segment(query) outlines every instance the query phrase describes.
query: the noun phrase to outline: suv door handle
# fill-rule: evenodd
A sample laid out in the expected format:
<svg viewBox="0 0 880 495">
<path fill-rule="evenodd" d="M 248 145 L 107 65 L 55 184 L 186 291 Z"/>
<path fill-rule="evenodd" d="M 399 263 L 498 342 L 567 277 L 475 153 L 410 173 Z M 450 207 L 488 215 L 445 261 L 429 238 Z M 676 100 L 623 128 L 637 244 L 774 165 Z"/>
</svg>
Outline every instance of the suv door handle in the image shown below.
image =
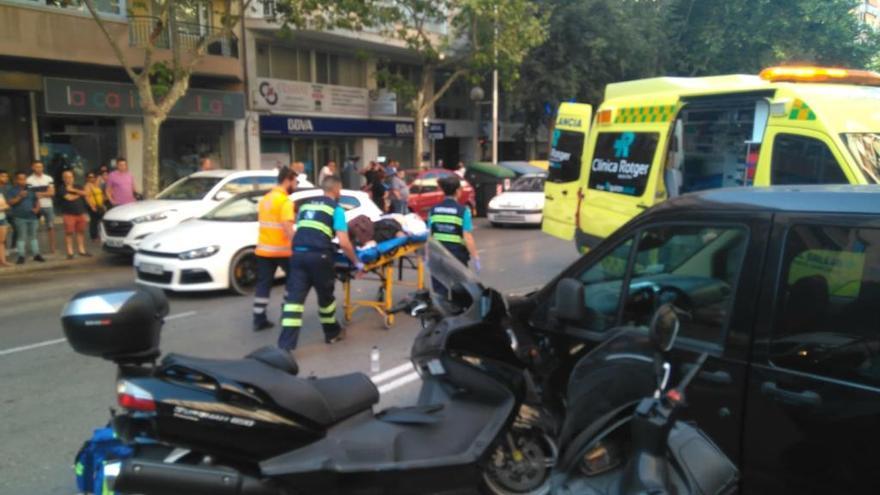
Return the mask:
<svg viewBox="0 0 880 495">
<path fill-rule="evenodd" d="M 764 382 L 761 387 L 762 394 L 778 399 L 783 402 L 795 405 L 800 405 L 819 406 L 822 402 L 821 396 L 813 390 L 806 390 L 801 392 L 797 392 L 778 387 L 775 382 Z"/>
<path fill-rule="evenodd" d="M 716 371 L 701 371 L 697 376 L 698 379 L 709 382 L 725 385 L 731 384 L 733 380 L 730 374 L 727 371 L 720 370 Z M 683 366 L 684 373 L 689 373 L 691 369 L 693 369 L 694 364 L 690 364 Z"/>
<path fill-rule="evenodd" d="M 554 197 L 550 195 L 545 194 L 545 199 L 550 200 L 554 200 Z"/>
</svg>

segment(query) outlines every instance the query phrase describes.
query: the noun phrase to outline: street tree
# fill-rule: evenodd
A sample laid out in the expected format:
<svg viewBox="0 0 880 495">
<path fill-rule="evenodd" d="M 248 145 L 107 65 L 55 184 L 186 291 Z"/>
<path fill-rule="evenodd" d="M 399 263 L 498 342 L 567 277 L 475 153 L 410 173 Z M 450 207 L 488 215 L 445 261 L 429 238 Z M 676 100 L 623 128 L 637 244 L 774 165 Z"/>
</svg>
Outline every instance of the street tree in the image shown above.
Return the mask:
<svg viewBox="0 0 880 495">
<path fill-rule="evenodd" d="M 519 75 L 519 66 L 529 51 L 543 42 L 545 38 L 543 22 L 533 1 L 527 0 L 394 0 L 373 12 L 384 26 L 384 33 L 402 44 L 416 55 L 421 68 L 414 78 L 386 68 L 377 69 L 377 81 L 394 91 L 412 113 L 414 121 L 414 164 L 420 163 L 423 154 L 425 117 L 430 115 L 435 104 L 455 84 L 462 81 L 479 82 L 494 68 L 498 68 L 501 81 L 510 87 Z M 443 78 L 435 83 L 436 74 L 442 74 Z"/>
<path fill-rule="evenodd" d="M 253 0 L 164 0 L 136 1 L 130 5 L 129 16 L 142 14 L 148 22 L 136 51 L 128 50 L 129 37 L 114 36 L 104 19 L 98 14 L 94 0 L 83 1 L 125 72 L 137 88 L 140 108 L 143 114 L 143 161 L 144 193 L 150 198 L 159 191 L 159 133 L 162 124 L 189 88 L 191 77 L 205 57 L 209 47 L 218 42 L 238 43 L 236 29 Z M 371 16 L 372 0 L 276 0 L 276 21 L 281 24 L 285 33 L 294 28 L 325 29 L 339 28 L 355 30 L 360 29 Z M 177 17 L 205 9 L 214 21 L 208 31 L 194 34 L 177 27 Z M 136 53 L 137 60 L 130 59 L 131 53 Z"/>
</svg>

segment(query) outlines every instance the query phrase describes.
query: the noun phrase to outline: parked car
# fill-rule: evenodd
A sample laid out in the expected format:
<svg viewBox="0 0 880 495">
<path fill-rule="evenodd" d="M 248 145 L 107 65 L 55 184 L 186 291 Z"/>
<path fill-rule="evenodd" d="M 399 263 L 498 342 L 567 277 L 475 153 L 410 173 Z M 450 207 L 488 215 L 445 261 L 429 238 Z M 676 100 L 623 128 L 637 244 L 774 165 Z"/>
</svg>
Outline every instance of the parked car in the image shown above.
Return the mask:
<svg viewBox="0 0 880 495">
<path fill-rule="evenodd" d="M 273 170 L 214 170 L 194 173 L 177 181 L 159 193 L 155 199 L 136 202 L 112 208 L 105 215 L 101 224 L 100 234 L 103 247 L 106 251 L 124 254 L 133 254 L 144 239 L 149 235 L 166 230 L 187 219 L 199 217 L 216 207 L 218 203 L 235 195 L 247 191 L 268 189 L 277 182 L 277 172 Z M 299 183 L 299 187 L 313 187 L 310 183 Z"/>
<path fill-rule="evenodd" d="M 435 168 L 426 170 L 419 173 L 410 185 L 410 194 L 408 202 L 409 209 L 426 220 L 431 208 L 443 201 L 444 195 L 438 185 L 437 181 L 440 177 L 455 175 L 453 171 Z M 476 208 L 474 190 L 467 180 L 462 179 L 462 189 L 458 199 L 461 204 L 470 206 L 472 210 Z"/>
<path fill-rule="evenodd" d="M 544 203 L 544 182 L 546 178 L 546 173 L 524 175 L 513 182 L 509 189 L 491 199 L 488 205 L 488 219 L 494 227 L 507 224 L 515 224 L 540 225 L 542 221 L 542 215 Z"/>
<path fill-rule="evenodd" d="M 257 219 L 258 203 L 266 191 L 249 191 L 228 199 L 200 218 L 187 221 L 164 231 L 147 237 L 142 241 L 134 258 L 137 283 L 178 291 L 201 291 L 230 289 L 241 294 L 249 293 L 256 281 L 254 249 L 258 235 L 258 224 Z M 374 221 L 379 219 L 382 213 L 365 192 L 344 190 L 339 202 L 345 210 L 347 220 L 359 215 L 365 215 Z M 320 189 L 297 190 L 290 198 L 298 203 L 305 199 L 323 194 Z"/>
<path fill-rule="evenodd" d="M 714 189 L 669 200 L 635 218 L 598 245 L 531 298 L 528 310 L 518 317 L 554 339 L 570 339 L 572 352 L 583 346 L 585 352 L 614 337 L 621 326 L 646 328 L 660 303 L 672 303 L 685 312 L 671 356 L 673 373 L 669 383 L 678 382 L 701 353 L 708 352 L 708 359 L 688 391 L 688 405 L 682 419 L 695 421 L 740 468 L 744 493 L 877 493 L 880 486 L 877 458 L 880 446 L 880 186 L 845 185 Z M 568 390 L 586 389 L 606 403 L 640 398 L 626 396 L 627 376 L 581 373 L 576 368 Z M 569 396 L 566 417 L 576 419 L 599 407 L 595 400 Z M 615 359 L 639 362 L 638 355 L 624 347 L 615 347 Z M 599 380 L 594 387 L 581 386 L 587 380 Z"/>
</svg>

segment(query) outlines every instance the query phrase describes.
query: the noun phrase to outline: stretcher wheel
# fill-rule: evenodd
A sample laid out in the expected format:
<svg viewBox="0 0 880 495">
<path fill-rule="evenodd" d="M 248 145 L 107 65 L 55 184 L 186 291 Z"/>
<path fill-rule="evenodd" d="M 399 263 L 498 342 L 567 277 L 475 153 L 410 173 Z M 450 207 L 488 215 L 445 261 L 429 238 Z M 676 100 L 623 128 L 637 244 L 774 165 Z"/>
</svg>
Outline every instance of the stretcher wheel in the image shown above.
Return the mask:
<svg viewBox="0 0 880 495">
<path fill-rule="evenodd" d="M 385 329 L 391 329 L 393 325 L 393 315 L 385 315 L 383 319 L 383 322 Z"/>
</svg>

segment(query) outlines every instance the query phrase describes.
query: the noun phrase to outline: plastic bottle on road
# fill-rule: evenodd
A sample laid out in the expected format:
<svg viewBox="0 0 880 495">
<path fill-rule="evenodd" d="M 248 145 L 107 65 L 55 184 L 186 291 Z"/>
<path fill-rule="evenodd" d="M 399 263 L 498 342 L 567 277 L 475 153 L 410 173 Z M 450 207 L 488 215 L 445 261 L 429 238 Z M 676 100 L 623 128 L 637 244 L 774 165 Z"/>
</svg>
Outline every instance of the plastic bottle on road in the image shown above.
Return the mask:
<svg viewBox="0 0 880 495">
<path fill-rule="evenodd" d="M 371 360 L 370 367 L 371 373 L 375 374 L 379 372 L 381 367 L 380 364 L 380 352 L 377 346 L 373 346 L 371 350 L 370 357 L 370 362 Z"/>
</svg>

